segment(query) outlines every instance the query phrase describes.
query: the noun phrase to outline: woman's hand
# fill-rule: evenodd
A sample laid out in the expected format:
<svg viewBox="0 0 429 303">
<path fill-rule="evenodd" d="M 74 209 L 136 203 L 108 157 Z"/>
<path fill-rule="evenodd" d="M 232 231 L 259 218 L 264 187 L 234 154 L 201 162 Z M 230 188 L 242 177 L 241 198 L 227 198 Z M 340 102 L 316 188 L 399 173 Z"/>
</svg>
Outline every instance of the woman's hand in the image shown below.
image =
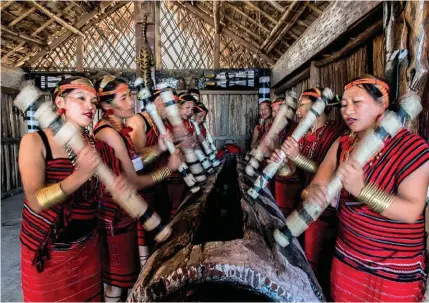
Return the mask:
<svg viewBox="0 0 429 303">
<path fill-rule="evenodd" d="M 328 195 L 327 186 L 323 185 L 315 184 L 310 184 L 305 190 L 306 201 L 317 204 L 323 208 L 326 208 L 328 205 Z"/>
<path fill-rule="evenodd" d="M 361 166 L 357 161 L 352 159 L 348 159 L 340 165 L 337 171 L 341 178 L 342 183 L 345 190 L 346 190 L 355 197 L 359 195 L 365 185 L 364 179 L 364 175 L 363 170 Z"/>
<path fill-rule="evenodd" d="M 269 163 L 273 163 L 271 162 L 278 163 L 281 161 L 283 162 L 284 160 L 281 159 L 282 156 L 280 155 L 284 152 L 280 151 L 282 150 L 276 149 L 272 152 L 271 157 L 266 161 Z"/>
<path fill-rule="evenodd" d="M 78 153 L 76 162 L 77 166 L 76 174 L 80 176 L 85 180 L 86 180 L 93 176 L 97 167 L 97 166 L 101 164 L 101 159 L 94 147 L 87 145 Z"/>
<path fill-rule="evenodd" d="M 173 142 L 173 137 L 172 133 L 168 130 L 167 129 L 167 133 L 164 135 L 161 134 L 158 139 L 158 152 L 161 153 L 167 150 L 167 146 L 165 142 Z"/>
<path fill-rule="evenodd" d="M 183 161 L 181 157 L 181 154 L 179 150 L 176 150 L 170 157 L 168 161 L 168 168 L 173 171 L 176 171 L 179 167 Z"/>
<path fill-rule="evenodd" d="M 291 159 L 295 159 L 299 154 L 300 153 L 299 146 L 298 142 L 292 137 L 288 137 L 282 145 L 281 147 L 282 151 L 286 154 L 287 157 Z"/>
</svg>

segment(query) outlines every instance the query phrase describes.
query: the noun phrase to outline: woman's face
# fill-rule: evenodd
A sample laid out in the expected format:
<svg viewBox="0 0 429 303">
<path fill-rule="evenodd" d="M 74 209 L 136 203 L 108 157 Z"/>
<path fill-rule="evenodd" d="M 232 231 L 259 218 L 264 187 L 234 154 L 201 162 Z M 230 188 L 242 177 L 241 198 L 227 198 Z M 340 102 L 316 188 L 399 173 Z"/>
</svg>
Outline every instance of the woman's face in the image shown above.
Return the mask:
<svg viewBox="0 0 429 303">
<path fill-rule="evenodd" d="M 304 97 L 301 97 L 298 103 L 298 107 L 296 111 L 296 115 L 299 120 L 304 119 L 311 108 L 312 104 L 312 103 L 311 99 L 306 96 L 302 96 Z"/>
<path fill-rule="evenodd" d="M 193 109 L 195 105 L 196 104 L 192 101 L 185 101 L 180 107 L 180 111 L 181 117 L 183 120 L 187 120 L 191 118 L 193 114 Z"/>
<path fill-rule="evenodd" d="M 266 120 L 270 118 L 271 118 L 271 114 L 272 114 L 271 110 L 271 106 L 267 103 L 263 103 L 259 105 L 259 114 L 262 119 Z"/>
<path fill-rule="evenodd" d="M 345 91 L 341 101 L 341 114 L 345 122 L 352 131 L 356 133 L 360 133 L 372 128 L 375 128 L 379 119 L 383 114 L 385 110 L 384 106 L 381 102 L 375 101 L 373 97 L 364 89 L 357 86 L 353 86 Z"/>
<path fill-rule="evenodd" d="M 131 98 L 131 94 L 129 88 L 127 84 L 122 83 L 118 85 L 116 89 L 119 91 L 115 96 L 112 102 L 112 108 L 114 111 L 114 115 L 119 118 L 129 118 L 133 116 L 134 114 L 135 109 L 135 105 L 133 99 Z"/>
<path fill-rule="evenodd" d="M 97 99 L 96 95 L 85 90 L 79 89 L 74 89 L 68 93 L 63 97 L 56 97 L 55 102 L 58 108 L 65 109 L 65 114 L 66 120 L 71 122 L 80 127 L 85 127 L 89 126 L 92 122 L 96 111 L 96 107 Z"/>
<path fill-rule="evenodd" d="M 199 124 L 203 123 L 207 114 L 207 113 L 203 111 L 195 114 L 195 119 L 198 124 Z"/>
</svg>

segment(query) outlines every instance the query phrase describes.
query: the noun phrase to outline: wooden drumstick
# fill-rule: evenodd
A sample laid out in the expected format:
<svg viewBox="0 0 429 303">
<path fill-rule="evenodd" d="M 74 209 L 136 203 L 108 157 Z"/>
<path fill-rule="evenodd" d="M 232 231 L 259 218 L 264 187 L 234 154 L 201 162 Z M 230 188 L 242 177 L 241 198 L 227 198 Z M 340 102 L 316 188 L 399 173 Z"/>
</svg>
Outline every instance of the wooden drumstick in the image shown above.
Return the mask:
<svg viewBox="0 0 429 303">
<path fill-rule="evenodd" d="M 210 146 L 215 153 L 217 153 L 217 149 L 216 147 L 213 139 L 205 122 L 202 123 L 203 125 L 206 130 L 207 136 L 207 140 Z"/>
<path fill-rule="evenodd" d="M 163 122 L 157 110 L 156 106 L 151 100 L 151 95 L 150 90 L 146 88 L 140 89 L 138 94 L 139 99 L 143 102 L 143 105 L 147 112 L 151 117 L 155 125 L 159 131 L 161 135 L 166 135 L 167 131 Z M 199 191 L 200 187 L 196 185 L 196 181 L 194 177 L 191 173 L 187 165 L 183 162 L 179 167 L 178 170 L 187 185 L 193 193 Z M 173 142 L 164 139 L 164 141 L 170 154 L 174 153 L 176 149 Z M 140 84 L 138 81 L 142 78 L 138 78 L 135 83 L 136 88 Z"/>
<path fill-rule="evenodd" d="M 330 88 L 325 88 L 322 93 L 322 97 L 317 100 L 313 105 L 310 110 L 302 121 L 298 125 L 294 131 L 291 136 L 298 142 L 305 134 L 308 130 L 314 123 L 319 116 L 323 113 L 326 105 L 326 101 L 331 99 L 335 96 Z M 269 163 L 262 173 L 257 179 L 254 184 L 253 187 L 248 190 L 248 194 L 254 199 L 258 198 L 260 192 L 267 184 L 276 173 L 283 164 L 286 158 L 286 156 L 283 151 L 280 151 L 280 162 L 275 162 Z"/>
<path fill-rule="evenodd" d="M 155 239 L 158 243 L 164 241 L 171 235 L 171 228 L 162 224 L 160 218 L 134 190 L 129 197 L 122 197 L 114 194 L 113 187 L 115 176 L 109 168 L 103 162 L 95 169 L 97 173 L 109 192 L 111 192 L 114 199 L 132 218 L 142 218 L 144 227 L 148 231 L 152 231 L 156 234 Z M 54 112 L 50 103 L 46 102 L 39 105 L 35 115 L 40 124 L 41 128 L 51 128 L 54 134 L 54 138 L 63 145 L 68 145 L 77 153 L 86 145 L 78 130 L 74 125 L 69 122 L 66 123 Z M 37 88 L 33 87 L 25 87 L 18 95 L 14 102 L 15 106 L 24 111 L 36 101 L 40 94 Z"/>
<path fill-rule="evenodd" d="M 211 163 L 211 166 L 216 167 L 220 164 L 218 160 L 216 159 L 216 155 L 214 150 L 212 150 L 206 138 L 205 138 L 200 142 L 203 147 L 205 153 L 208 157 Z M 201 130 L 199 125 L 192 117 L 191 122 L 193 123 L 196 133 L 198 137 L 202 135 Z"/>
<path fill-rule="evenodd" d="M 351 153 L 350 157 L 358 162 L 363 167 L 384 147 L 385 141 L 389 136 L 394 137 L 399 131 L 407 120 L 414 120 L 422 110 L 420 99 L 418 95 L 413 94 L 403 101 L 399 112 L 387 112 L 376 129 L 368 132 L 356 147 L 356 149 Z M 325 208 L 307 199 L 303 204 L 303 208 L 298 211 L 296 210 L 286 218 L 286 225 L 281 228 L 274 231 L 274 237 L 277 243 L 284 247 L 289 245 L 292 237 L 297 237 L 305 231 L 311 223 L 317 220 L 320 215 L 331 201 L 340 194 L 342 187 L 341 178 L 336 174 L 328 185 L 328 200 Z"/>
<path fill-rule="evenodd" d="M 189 137 L 189 134 L 183 124 L 182 120 L 180 116 L 179 109 L 174 99 L 172 91 L 168 89 L 168 84 L 164 83 L 161 83 L 156 86 L 161 90 L 160 95 L 164 103 L 167 116 L 169 120 L 174 127 L 179 127 L 184 130 Z M 195 178 L 196 182 L 205 182 L 206 178 L 204 171 L 193 149 L 186 147 L 181 144 L 181 148 L 185 156 L 186 162 L 189 166 L 191 172 Z"/>
<path fill-rule="evenodd" d="M 272 125 L 267 134 L 252 154 L 253 155 L 245 169 L 245 171 L 248 176 L 252 176 L 256 174 L 262 160 L 264 156 L 263 152 L 265 147 L 268 147 L 270 143 L 277 138 L 282 130 L 286 127 L 288 123 L 288 119 L 292 119 L 294 114 L 293 111 L 288 104 L 293 103 L 293 100 L 291 96 L 286 96 L 287 102 L 281 105 L 279 111 L 274 120 Z"/>
<path fill-rule="evenodd" d="M 205 153 L 199 148 L 194 148 L 194 151 L 198 158 L 204 169 L 209 175 L 214 174 L 214 171 L 211 163 Z M 190 121 L 193 124 L 196 131 L 197 136 L 198 135 L 197 128 L 197 126 L 199 130 L 198 122 L 197 124 L 193 118 L 191 118 Z"/>
</svg>

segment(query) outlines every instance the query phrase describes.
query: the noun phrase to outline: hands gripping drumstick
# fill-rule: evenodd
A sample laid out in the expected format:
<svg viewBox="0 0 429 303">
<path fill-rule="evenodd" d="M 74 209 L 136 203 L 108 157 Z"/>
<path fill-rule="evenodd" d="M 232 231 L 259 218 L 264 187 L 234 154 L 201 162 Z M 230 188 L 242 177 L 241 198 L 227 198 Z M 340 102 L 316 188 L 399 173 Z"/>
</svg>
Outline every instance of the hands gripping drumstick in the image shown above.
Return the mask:
<svg viewBox="0 0 429 303">
<path fill-rule="evenodd" d="M 307 114 L 305 118 L 299 123 L 297 127 L 294 131 L 291 136 L 298 142 L 305 134 L 312 125 L 313 125 L 317 118 L 319 116 L 323 113 L 326 105 L 326 102 L 334 97 L 333 91 L 329 88 L 325 88 L 322 93 L 322 97 L 317 100 L 313 105 L 311 109 Z M 253 187 L 248 190 L 248 194 L 254 199 L 258 198 L 260 192 L 267 184 L 270 180 L 276 173 L 286 159 L 286 155 L 281 151 L 281 158 L 279 162 L 273 162 L 267 165 L 267 166 L 262 173 L 257 179 L 254 184 Z"/>
<path fill-rule="evenodd" d="M 267 134 L 262 140 L 258 146 L 255 150 L 251 152 L 251 156 L 248 164 L 245 169 L 245 171 L 248 176 L 252 176 L 256 174 L 259 167 L 260 163 L 263 159 L 264 155 L 264 148 L 268 146 L 270 142 L 271 142 L 277 138 L 282 130 L 287 126 L 288 122 L 288 118 L 292 120 L 294 113 L 292 109 L 294 101 L 292 96 L 287 96 L 284 104 L 282 104 L 277 115 L 276 116 L 270 129 Z"/>
<path fill-rule="evenodd" d="M 116 196 L 113 191 L 113 187 L 115 176 L 103 162 L 97 167 L 96 172 L 106 187 L 112 194 L 115 200 L 132 218 L 144 218 L 143 227 L 148 231 L 154 231 L 156 242 L 163 242 L 170 236 L 171 230 L 169 226 L 163 225 L 159 217 L 135 191 L 131 193 L 129 197 L 124 197 Z M 35 115 L 39 122 L 42 128 L 51 128 L 54 134 L 54 138 L 63 145 L 69 145 L 75 152 L 79 152 L 86 144 L 78 132 L 77 128 L 69 122 L 65 122 L 54 112 L 50 103 L 45 102 L 39 105 Z M 13 103 L 21 110 L 25 111 L 36 102 L 41 94 L 38 89 L 32 86 L 26 86 L 17 96 Z"/>
<path fill-rule="evenodd" d="M 161 83 L 156 86 L 161 90 L 160 95 L 162 99 L 165 106 L 166 113 L 169 120 L 174 127 L 179 127 L 186 131 L 187 135 L 189 136 L 180 116 L 178 107 L 174 99 L 172 91 L 168 89 L 168 85 L 164 83 Z M 206 178 L 204 171 L 193 149 L 182 145 L 181 143 L 181 148 L 185 156 L 186 162 L 189 166 L 191 172 L 195 178 L 196 182 L 205 182 Z"/>
<path fill-rule="evenodd" d="M 376 129 L 366 134 L 362 141 L 358 144 L 355 150 L 351 153 L 350 157 L 359 162 L 362 167 L 384 147 L 385 141 L 388 136 L 394 137 L 403 126 L 406 120 L 414 120 L 422 109 L 419 96 L 415 94 L 410 94 L 407 98 L 402 101 L 400 110 L 397 112 L 387 112 Z M 296 210 L 286 218 L 286 225 L 281 228 L 274 231 L 274 237 L 277 243 L 283 247 L 289 245 L 292 237 L 296 237 L 303 233 L 308 227 L 313 222 L 318 218 L 325 208 L 307 199 L 303 204 L 303 208 L 298 211 Z M 343 187 L 339 176 L 335 175 L 328 185 L 328 201 L 327 205 L 332 202 L 332 199 L 338 195 Z"/>
<path fill-rule="evenodd" d="M 151 94 L 148 88 L 141 88 L 138 94 L 139 99 L 142 101 L 146 110 L 151 117 L 161 135 L 166 135 L 167 133 L 165 126 L 158 112 L 156 107 L 153 103 L 151 99 Z M 178 169 L 188 187 L 190 187 L 191 192 L 195 193 L 195 192 L 199 191 L 200 187 L 196 185 L 196 182 L 194 177 L 191 173 L 186 163 L 182 163 Z M 171 141 L 164 140 L 165 143 L 170 154 L 174 153 L 176 149 L 174 145 Z M 139 82 L 141 78 L 138 78 L 135 82 L 135 86 L 137 87 L 142 82 Z"/>
</svg>

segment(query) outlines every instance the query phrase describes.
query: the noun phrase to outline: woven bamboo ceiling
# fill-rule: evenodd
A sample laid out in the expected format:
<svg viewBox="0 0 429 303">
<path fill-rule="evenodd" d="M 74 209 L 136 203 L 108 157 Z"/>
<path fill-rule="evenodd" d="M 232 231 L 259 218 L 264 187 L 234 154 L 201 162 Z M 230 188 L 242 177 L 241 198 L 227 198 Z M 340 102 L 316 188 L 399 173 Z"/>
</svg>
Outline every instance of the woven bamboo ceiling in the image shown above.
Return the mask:
<svg viewBox="0 0 429 303">
<path fill-rule="evenodd" d="M 235 1 L 164 1 L 165 6 L 178 18 L 192 18 L 203 24 L 206 29 L 201 35 L 211 35 L 216 29 L 220 30 L 222 46 L 220 50 L 224 57 L 231 56 L 236 52 L 241 55 L 234 60 L 242 65 L 251 61 L 255 67 L 268 67 L 274 64 L 280 57 L 305 31 L 318 17 L 329 4 L 329 1 L 316 1 Z M 99 25 L 106 18 L 127 6 L 132 7 L 129 2 L 123 1 L 7 1 L 1 3 L 1 52 L 2 62 L 9 65 L 29 67 L 39 60 L 59 47 L 64 49 L 55 55 L 61 59 L 71 56 L 76 47 L 75 38 L 81 36 L 94 40 L 94 32 L 90 31 L 92 27 Z M 212 56 L 211 51 L 212 43 L 204 44 L 205 36 L 200 38 L 201 46 L 208 56 Z M 115 37 L 120 41 L 117 36 L 124 32 L 124 28 L 110 28 L 109 31 L 116 31 Z M 133 10 L 128 10 L 128 14 L 120 14 L 118 18 L 133 18 Z M 234 61 L 226 62 L 222 66 L 234 67 Z M 182 24 L 180 30 L 186 30 L 186 24 Z M 126 53 L 127 56 L 135 56 L 135 53 Z M 128 64 L 124 63 L 119 67 L 126 68 Z M 129 24 L 133 20 L 124 21 Z M 97 37 L 103 34 L 99 33 Z"/>
</svg>

